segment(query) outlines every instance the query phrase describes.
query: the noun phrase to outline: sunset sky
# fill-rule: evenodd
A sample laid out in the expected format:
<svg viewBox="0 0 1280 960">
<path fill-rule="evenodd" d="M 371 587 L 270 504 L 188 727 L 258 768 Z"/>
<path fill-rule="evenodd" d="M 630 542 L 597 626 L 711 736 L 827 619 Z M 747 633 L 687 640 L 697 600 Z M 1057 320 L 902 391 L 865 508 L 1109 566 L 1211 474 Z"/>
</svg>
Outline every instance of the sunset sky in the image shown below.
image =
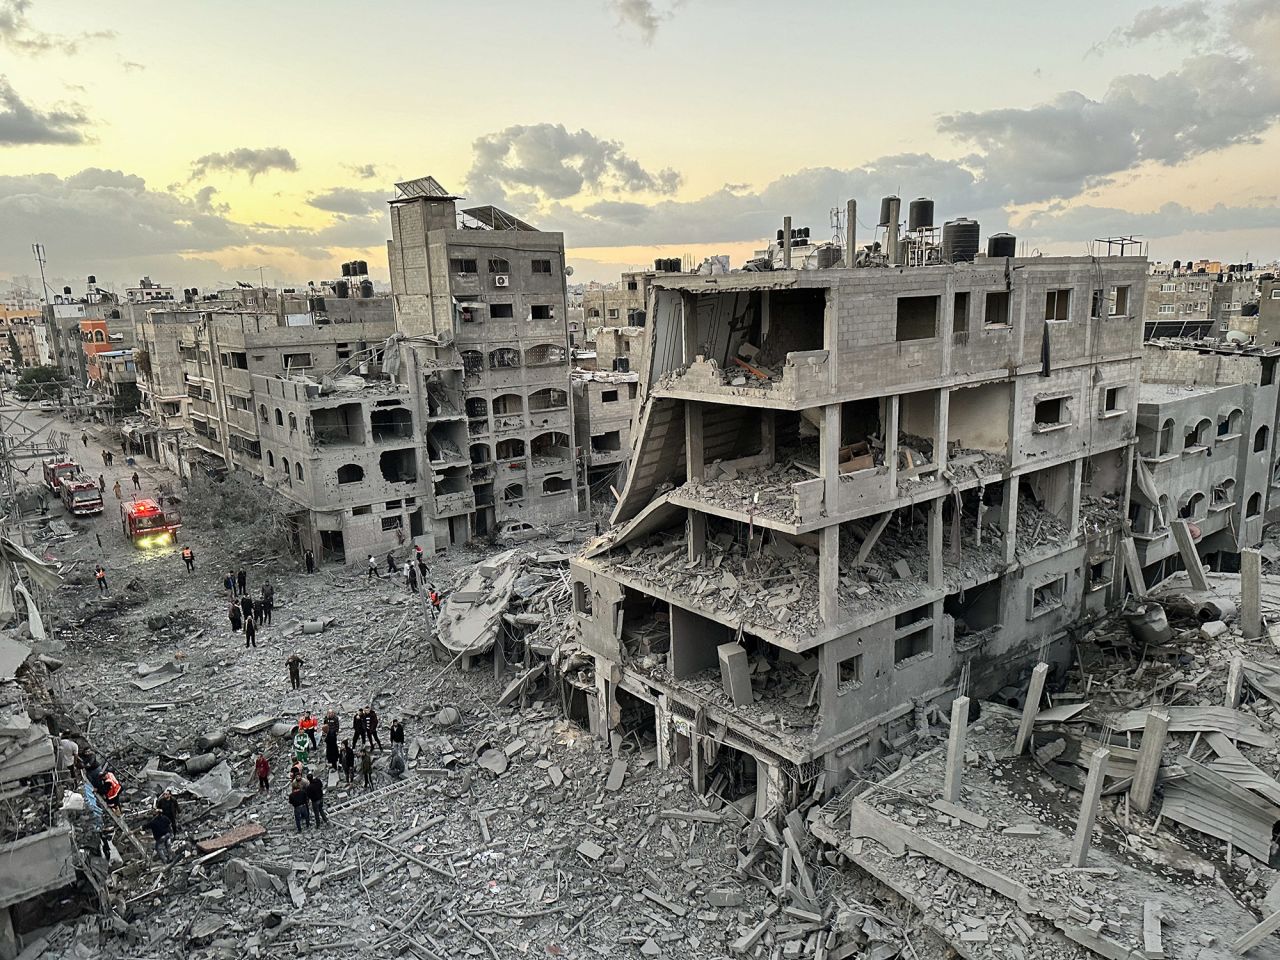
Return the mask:
<svg viewBox="0 0 1280 960">
<path fill-rule="evenodd" d="M 829 210 L 854 196 L 868 225 L 881 194 L 934 197 L 940 218 L 975 216 L 987 233 L 1006 228 L 1045 253 L 1081 253 L 1092 238 L 1131 232 L 1149 238 L 1151 257 L 1268 261 L 1280 255 L 1280 7 L 1275 0 L 1149 4 L 1130 1 L 786 4 L 738 0 L 494 0 L 466 4 L 397 0 L 350 2 L 0 0 L 0 281 L 35 273 L 30 244 L 46 245 L 49 276 L 78 284 L 90 272 L 121 287 L 146 274 L 169 284 L 209 287 L 259 275 L 281 285 L 333 276 L 342 261 L 361 257 L 385 280 L 386 203 L 396 181 L 430 174 L 469 201 L 501 205 L 545 229 L 564 230 L 575 280 L 613 280 L 619 271 L 667 255 L 729 253 L 738 264 L 789 215 L 819 236 L 829 234 Z"/>
</svg>

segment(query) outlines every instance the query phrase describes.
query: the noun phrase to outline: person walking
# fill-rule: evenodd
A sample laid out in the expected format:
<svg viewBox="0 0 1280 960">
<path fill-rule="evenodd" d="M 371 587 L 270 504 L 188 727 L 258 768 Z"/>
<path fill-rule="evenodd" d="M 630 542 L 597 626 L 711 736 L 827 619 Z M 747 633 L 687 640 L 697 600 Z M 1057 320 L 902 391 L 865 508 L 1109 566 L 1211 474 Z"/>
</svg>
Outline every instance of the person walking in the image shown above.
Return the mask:
<svg viewBox="0 0 1280 960">
<path fill-rule="evenodd" d="M 374 555 L 370 554 L 368 558 L 367 571 L 367 580 L 375 579 L 378 575 L 378 565 Z"/>
<path fill-rule="evenodd" d="M 252 612 L 254 622 L 259 625 L 262 624 L 264 615 L 263 602 L 259 597 L 251 601 Z"/>
<path fill-rule="evenodd" d="M 295 651 L 286 661 L 286 665 L 288 669 L 291 689 L 296 690 L 300 690 L 300 668 L 304 661 Z"/>
<path fill-rule="evenodd" d="M 101 453 L 101 457 L 103 465 L 106 466 L 107 464 L 107 451 L 104 449 Z"/>
<path fill-rule="evenodd" d="M 162 813 L 169 819 L 173 834 L 176 836 L 180 831 L 179 806 L 170 789 L 165 789 L 156 800 L 155 805 L 156 812 Z"/>
<path fill-rule="evenodd" d="M 349 785 L 353 783 L 354 779 L 355 754 L 351 746 L 351 740 L 344 741 L 340 754 L 340 762 L 345 775 L 345 782 Z"/>
<path fill-rule="evenodd" d="M 247 575 L 245 570 L 242 566 L 238 572 L 236 578 L 238 593 L 242 596 L 247 595 L 246 585 L 247 581 Z"/>
<path fill-rule="evenodd" d="M 105 476 L 102 474 L 99 475 L 98 482 L 100 494 L 105 493 Z"/>
<path fill-rule="evenodd" d="M 87 449 L 88 443 L 88 439 L 87 432 L 82 432 L 82 442 L 83 446 Z"/>
<path fill-rule="evenodd" d="M 363 786 L 367 789 L 373 788 L 373 780 L 372 776 L 373 770 L 372 754 L 367 746 L 362 750 L 360 759 L 361 771 L 363 779 Z"/>
<path fill-rule="evenodd" d="M 272 613 L 274 606 L 274 588 L 269 580 L 264 583 L 262 590 L 262 596 L 265 621 L 267 625 L 271 625 Z"/>
<path fill-rule="evenodd" d="M 324 785 L 318 777 L 309 774 L 306 792 L 309 799 L 316 829 L 328 823 L 329 819 L 324 809 Z"/>
<path fill-rule="evenodd" d="M 184 564 L 188 573 L 194 572 L 194 551 L 188 546 L 184 546 L 181 553 Z"/>
<path fill-rule="evenodd" d="M 132 475 L 133 490 L 138 491 L 141 491 L 141 486 L 139 474 L 135 471 Z"/>
<path fill-rule="evenodd" d="M 393 720 L 390 729 L 390 740 L 393 750 L 398 746 L 403 748 L 405 741 L 404 729 L 399 718 Z"/>
<path fill-rule="evenodd" d="M 226 591 L 228 598 L 234 598 L 235 594 L 235 576 L 232 571 L 228 571 L 227 575 L 224 579 L 224 588 Z"/>
<path fill-rule="evenodd" d="M 251 598 L 247 594 L 241 596 L 239 603 L 241 609 L 242 617 L 246 620 L 252 619 L 253 609 L 253 603 Z"/>
<path fill-rule="evenodd" d="M 246 648 L 252 647 L 256 649 L 256 639 L 257 627 L 252 615 L 245 619 L 244 627 L 245 643 Z"/>
<path fill-rule="evenodd" d="M 117 500 L 122 500 L 122 489 L 119 480 L 116 480 L 113 485 L 113 492 Z"/>
<path fill-rule="evenodd" d="M 233 601 L 229 603 L 228 617 L 232 633 L 236 634 L 240 632 L 242 628 L 242 621 L 241 612 L 238 604 Z"/>
<path fill-rule="evenodd" d="M 296 831 L 300 835 L 303 831 L 303 823 L 310 825 L 309 799 L 302 779 L 299 777 L 292 782 L 288 802 L 293 808 Z"/>
<path fill-rule="evenodd" d="M 366 744 L 367 740 L 367 733 L 365 725 L 365 713 L 364 708 L 359 708 L 353 718 L 352 733 L 352 742 L 362 746 Z"/>
<path fill-rule="evenodd" d="M 384 749 L 382 744 L 378 735 L 379 717 L 371 706 L 366 709 L 365 716 L 365 727 L 368 743 L 371 745 L 376 745 L 379 751 Z"/>
<path fill-rule="evenodd" d="M 259 752 L 255 764 L 255 773 L 257 777 L 259 786 L 259 793 L 264 793 L 269 792 L 270 763 L 262 752 Z"/>
<path fill-rule="evenodd" d="M 417 564 L 420 583 L 425 586 L 427 579 L 427 566 L 425 556 L 420 547 L 417 556 Z"/>
<path fill-rule="evenodd" d="M 106 463 L 108 467 L 112 467 L 114 460 L 114 454 L 110 451 L 106 451 Z"/>
<path fill-rule="evenodd" d="M 393 554 L 389 551 L 386 558 L 387 577 L 393 577 L 397 570 L 397 566 Z"/>
<path fill-rule="evenodd" d="M 336 725 L 326 720 L 324 727 L 324 735 L 326 760 L 331 770 L 336 770 L 339 758 L 338 733 Z"/>
<path fill-rule="evenodd" d="M 306 549 L 304 558 L 305 562 L 306 572 L 309 575 L 314 573 L 315 569 L 315 558 L 312 550 Z"/>
<path fill-rule="evenodd" d="M 98 564 L 95 569 L 95 579 L 100 593 L 104 595 L 108 593 L 108 588 L 105 571 L 101 564 Z"/>
<path fill-rule="evenodd" d="M 172 826 L 167 816 L 163 812 L 158 812 L 144 825 L 152 834 L 155 846 L 154 852 L 156 859 L 170 862 L 174 859 L 171 846 L 172 836 Z"/>
</svg>

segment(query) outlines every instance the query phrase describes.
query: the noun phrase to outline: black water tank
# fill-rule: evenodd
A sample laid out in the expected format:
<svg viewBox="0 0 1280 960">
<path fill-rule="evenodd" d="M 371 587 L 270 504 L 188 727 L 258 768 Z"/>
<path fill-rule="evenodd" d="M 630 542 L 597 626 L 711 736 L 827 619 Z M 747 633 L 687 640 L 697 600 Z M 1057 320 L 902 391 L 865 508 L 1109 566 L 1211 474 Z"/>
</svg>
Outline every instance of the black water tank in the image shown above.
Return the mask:
<svg viewBox="0 0 1280 960">
<path fill-rule="evenodd" d="M 359 269 L 360 275 L 364 276 L 368 274 L 368 265 L 366 261 L 361 260 L 359 263 Z"/>
<path fill-rule="evenodd" d="M 87 279 L 87 283 L 92 286 L 96 284 L 96 275 L 89 275 Z"/>
<path fill-rule="evenodd" d="M 972 262 L 978 252 L 980 228 L 978 222 L 967 218 L 958 218 L 944 224 L 943 230 L 942 253 L 944 262 Z"/>
<path fill-rule="evenodd" d="M 343 263 L 341 267 L 341 273 L 343 277 L 347 277 L 351 276 L 351 263 Z"/>
<path fill-rule="evenodd" d="M 892 207 L 893 202 L 900 200 L 897 196 L 888 196 L 881 199 L 879 226 L 888 226 L 893 218 Z"/>
<path fill-rule="evenodd" d="M 934 203 L 931 199 L 923 198 L 918 198 L 910 203 L 909 208 L 908 229 L 912 232 L 932 227 L 934 223 Z"/>
<path fill-rule="evenodd" d="M 63 291 L 63 295 L 69 295 L 73 292 L 70 286 L 64 286 Z"/>
<path fill-rule="evenodd" d="M 359 297 L 365 299 L 372 298 L 374 294 L 374 286 L 371 280 L 365 279 L 359 283 Z"/>
<path fill-rule="evenodd" d="M 987 253 L 989 257 L 1016 257 L 1016 237 L 1007 233 L 998 233 L 988 237 Z"/>
<path fill-rule="evenodd" d="M 818 269 L 827 269 L 839 265 L 842 259 L 842 248 L 831 244 L 822 246 L 817 249 L 817 265 Z"/>
<path fill-rule="evenodd" d="M 337 280 L 334 285 L 335 294 L 340 299 L 344 299 L 348 298 L 350 288 L 349 283 L 345 280 Z"/>
</svg>

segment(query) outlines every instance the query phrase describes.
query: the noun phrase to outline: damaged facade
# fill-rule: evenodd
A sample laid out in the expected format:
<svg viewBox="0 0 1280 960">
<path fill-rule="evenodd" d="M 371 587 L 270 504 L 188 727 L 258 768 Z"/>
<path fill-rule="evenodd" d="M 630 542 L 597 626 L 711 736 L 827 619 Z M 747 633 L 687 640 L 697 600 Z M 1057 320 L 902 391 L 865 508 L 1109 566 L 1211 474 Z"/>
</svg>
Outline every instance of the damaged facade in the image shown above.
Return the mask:
<svg viewBox="0 0 1280 960">
<path fill-rule="evenodd" d="M 399 184 L 390 209 L 392 236 L 388 249 L 397 326 L 405 338 L 400 377 L 413 383 L 425 432 L 421 470 L 431 478 L 436 509 L 432 517 L 432 533 L 437 549 L 499 531 L 505 522 L 546 526 L 585 510 L 581 459 L 574 441 L 563 234 L 541 231 L 492 205 L 459 210 L 454 198 L 431 177 Z"/>
<path fill-rule="evenodd" d="M 1099 615 L 1117 600 L 1113 558 L 1126 497 L 1136 413 L 1146 262 L 1141 258 L 994 258 L 891 269 L 829 268 L 654 279 L 632 467 L 610 530 L 572 566 L 578 627 L 596 668 L 578 682 L 596 730 L 643 728 L 656 738 L 661 762 L 691 762 L 696 790 L 715 785 L 728 800 L 755 791 L 758 815 L 824 783 L 828 789 L 888 749 L 924 703 L 951 699 L 962 674 L 980 695 L 1002 687 L 1047 648 L 1061 655 L 1068 628 Z"/>
</svg>

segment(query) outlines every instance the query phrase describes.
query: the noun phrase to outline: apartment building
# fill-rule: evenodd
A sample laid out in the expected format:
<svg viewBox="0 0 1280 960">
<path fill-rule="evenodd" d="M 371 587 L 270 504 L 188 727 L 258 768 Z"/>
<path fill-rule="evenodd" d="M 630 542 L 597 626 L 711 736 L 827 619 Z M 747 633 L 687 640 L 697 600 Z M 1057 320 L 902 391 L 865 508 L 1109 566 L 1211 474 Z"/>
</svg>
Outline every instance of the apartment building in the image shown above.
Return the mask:
<svg viewBox="0 0 1280 960">
<path fill-rule="evenodd" d="M 1260 543 L 1264 524 L 1280 515 L 1280 473 L 1277 469 L 1274 438 L 1280 393 L 1275 380 L 1280 347 L 1261 348 L 1220 342 L 1148 341 L 1143 350 L 1142 381 L 1138 394 L 1137 473 L 1130 504 L 1131 527 L 1140 565 L 1149 584 L 1156 583 L 1183 566 L 1172 526 L 1179 519 L 1188 521 L 1198 554 L 1216 568 L 1236 569 L 1240 549 Z"/>
<path fill-rule="evenodd" d="M 1149 282 L 1144 314 L 1144 322 L 1148 337 L 1197 337 L 1215 332 L 1210 309 L 1217 274 L 1172 272 L 1164 274 L 1153 274 Z"/>
<path fill-rule="evenodd" d="M 756 792 L 756 814 L 784 808 L 822 783 L 829 790 L 913 723 L 917 704 L 951 700 L 959 686 L 980 697 L 1017 681 L 1036 659 L 1067 662 L 1067 629 L 1100 614 L 1119 598 L 1114 554 L 1126 500 L 1136 417 L 1146 259 L 972 256 L 971 262 L 939 262 L 950 241 L 938 248 L 928 235 L 857 255 L 859 265 L 654 279 L 640 385 L 642 402 L 629 475 L 610 528 L 571 565 L 578 635 L 596 663 L 592 680 L 565 676 L 576 690 L 571 708 L 601 734 L 611 730 L 652 736 L 662 764 L 688 763 L 698 790 L 714 783 L 728 801 Z M 1012 247 L 992 237 L 991 251 Z"/>
<path fill-rule="evenodd" d="M 12 363 L 19 367 L 27 367 L 48 365 L 52 363 L 47 328 L 38 315 L 34 318 L 27 315 L 6 316 L 0 313 L 0 335 L 7 341 L 5 345 L 6 351 L 3 358 L 6 363 Z"/>
<path fill-rule="evenodd" d="M 68 286 L 43 307 L 44 322 L 47 328 L 52 360 L 71 382 L 73 394 L 84 390 L 88 383 L 88 354 L 85 349 L 86 343 L 96 352 L 114 333 L 119 338 L 116 342 L 123 346 L 123 338 L 132 331 L 131 321 L 123 318 L 117 298 L 95 287 L 96 278 L 90 277 L 86 294 L 77 298 Z M 99 330 L 103 338 L 100 342 L 94 335 Z M 88 321 L 89 327 L 82 326 Z"/>
<path fill-rule="evenodd" d="M 572 376 L 575 419 L 575 435 L 585 451 L 588 478 L 594 499 L 608 492 L 607 486 L 620 487 L 632 444 L 631 428 L 638 397 L 638 374 L 634 372 L 593 371 L 575 370 Z"/>
<path fill-rule="evenodd" d="M 563 234 L 542 231 L 491 205 L 458 210 L 457 199 L 430 177 L 398 184 L 390 208 L 392 235 L 388 250 L 396 323 L 404 338 L 399 379 L 413 384 L 418 406 L 414 421 L 425 425 L 420 471 L 432 479 L 431 535 L 436 550 L 499 530 L 506 520 L 548 526 L 585 510 L 582 458 L 574 441 Z"/>
</svg>

